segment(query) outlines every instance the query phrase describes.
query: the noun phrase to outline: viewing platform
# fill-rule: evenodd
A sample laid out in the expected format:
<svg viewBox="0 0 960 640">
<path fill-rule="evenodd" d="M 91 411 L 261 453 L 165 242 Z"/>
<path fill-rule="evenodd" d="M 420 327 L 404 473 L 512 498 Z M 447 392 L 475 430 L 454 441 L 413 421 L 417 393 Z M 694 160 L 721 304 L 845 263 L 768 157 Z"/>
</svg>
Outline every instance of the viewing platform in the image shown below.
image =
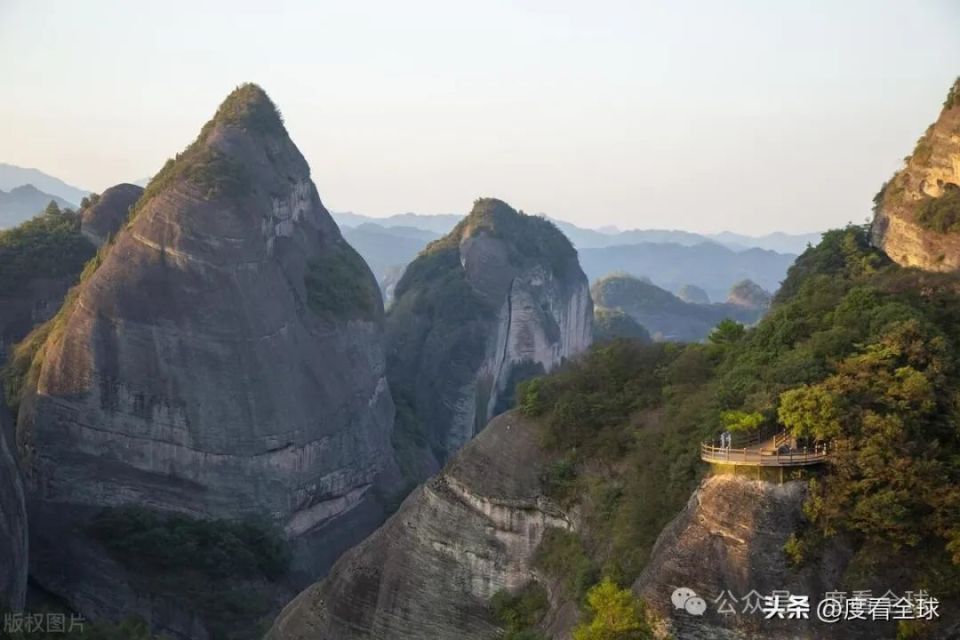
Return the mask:
<svg viewBox="0 0 960 640">
<path fill-rule="evenodd" d="M 789 434 L 781 432 L 768 437 L 760 437 L 750 438 L 742 442 L 735 442 L 729 447 L 721 447 L 719 440 L 701 443 L 701 461 L 715 464 L 754 467 L 771 467 L 776 468 L 799 467 L 821 464 L 828 461 L 829 455 L 827 443 L 819 444 L 814 447 L 795 447 Z"/>
</svg>

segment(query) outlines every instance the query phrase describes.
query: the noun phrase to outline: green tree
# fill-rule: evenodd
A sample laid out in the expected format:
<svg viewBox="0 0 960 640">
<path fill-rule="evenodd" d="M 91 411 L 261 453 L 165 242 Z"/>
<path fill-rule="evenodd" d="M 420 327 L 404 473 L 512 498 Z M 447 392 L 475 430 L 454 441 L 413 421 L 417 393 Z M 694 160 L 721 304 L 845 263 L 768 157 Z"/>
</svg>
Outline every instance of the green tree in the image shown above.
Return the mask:
<svg viewBox="0 0 960 640">
<path fill-rule="evenodd" d="M 606 578 L 587 593 L 587 603 L 590 613 L 590 620 L 577 627 L 574 632 L 574 640 L 646 640 L 653 637 L 651 628 L 646 619 L 644 608 L 628 589 L 620 589 L 610 578 Z"/>
<path fill-rule="evenodd" d="M 58 216 L 62 214 L 62 211 L 59 206 L 55 201 L 51 200 L 45 209 L 43 214 L 50 216 Z"/>
<path fill-rule="evenodd" d="M 778 420 L 796 437 L 813 437 L 819 440 L 827 440 L 840 436 L 842 429 L 839 399 L 821 385 L 804 385 L 781 393 Z"/>
<path fill-rule="evenodd" d="M 710 343 L 721 345 L 733 344 L 740 340 L 745 335 L 746 331 L 745 326 L 729 318 L 718 323 L 709 336 Z"/>
<path fill-rule="evenodd" d="M 732 432 L 749 433 L 757 430 L 764 423 L 764 418 L 762 414 L 757 412 L 748 412 L 737 410 L 729 410 L 721 413 L 721 421 L 726 429 Z"/>
</svg>

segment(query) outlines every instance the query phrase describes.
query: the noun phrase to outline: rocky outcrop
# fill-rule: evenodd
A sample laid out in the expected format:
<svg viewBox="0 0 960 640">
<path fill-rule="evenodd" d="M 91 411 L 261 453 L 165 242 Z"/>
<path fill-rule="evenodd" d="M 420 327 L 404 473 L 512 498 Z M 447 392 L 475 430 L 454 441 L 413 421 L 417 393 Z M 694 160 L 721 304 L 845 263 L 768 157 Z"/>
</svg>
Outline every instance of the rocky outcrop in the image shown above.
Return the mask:
<svg viewBox="0 0 960 640">
<path fill-rule="evenodd" d="M 883 187 L 876 197 L 871 235 L 874 244 L 900 265 L 934 271 L 955 271 L 960 269 L 960 78 L 952 88 L 937 121 L 928 128 L 904 166 Z"/>
<path fill-rule="evenodd" d="M 679 640 L 757 639 L 755 640 L 849 638 L 865 640 L 896 635 L 892 623 L 840 621 L 831 625 L 818 621 L 815 608 L 826 592 L 869 588 L 874 585 L 846 585 L 843 574 L 853 553 L 841 540 L 833 539 L 819 546 L 818 555 L 799 568 L 791 568 L 783 547 L 802 524 L 802 505 L 808 492 L 805 481 L 790 481 L 781 485 L 732 475 L 718 475 L 706 478 L 691 498 L 685 510 L 661 532 L 645 570 L 634 584 L 634 591 L 647 602 L 663 629 Z M 808 619 L 767 619 L 756 607 L 759 596 L 770 595 L 776 590 L 809 596 L 811 605 Z M 708 604 L 706 614 L 697 617 L 674 607 L 670 597 L 679 586 L 691 589 Z M 887 588 L 900 586 L 890 582 Z"/>
<path fill-rule="evenodd" d="M 772 300 L 771 294 L 752 281 L 748 279 L 737 283 L 731 288 L 726 301 L 729 304 L 747 308 L 750 309 L 765 310 L 770 307 Z"/>
<path fill-rule="evenodd" d="M 283 610 L 268 635 L 269 640 L 412 640 L 437 639 L 488 640 L 499 632 L 489 613 L 489 598 L 500 589 L 518 589 L 537 577 L 532 567 L 534 552 L 547 527 L 572 528 L 569 517 L 543 497 L 539 478 L 545 461 L 537 443 L 536 428 L 512 412 L 497 417 L 451 461 L 443 472 L 413 492 L 382 528 L 339 560 L 326 579 L 303 592 Z"/>
<path fill-rule="evenodd" d="M 622 338 L 639 340 L 643 342 L 651 342 L 652 338 L 647 330 L 629 315 L 620 309 L 610 309 L 597 305 L 594 310 L 593 339 L 595 343 L 605 342 Z"/>
<path fill-rule="evenodd" d="M 571 244 L 553 224 L 542 218 L 520 214 L 501 201 L 481 198 L 472 211 L 449 235 L 431 244 L 406 270 L 396 289 L 396 297 L 388 317 L 388 372 L 398 407 L 402 439 L 419 441 L 428 460 L 420 469 L 433 470 L 483 428 L 489 418 L 511 407 L 514 385 L 525 377 L 548 371 L 590 345 L 593 310 L 587 282 Z"/>
<path fill-rule="evenodd" d="M 318 197 L 307 164 L 289 137 L 271 100 L 255 85 L 243 85 L 228 97 L 194 143 L 154 177 L 130 218 L 56 319 L 34 365 L 18 417 L 18 443 L 31 501 L 41 527 L 52 511 L 78 520 L 53 524 L 67 536 L 82 530 L 84 515 L 101 508 L 134 505 L 201 518 L 267 518 L 281 527 L 296 548 L 300 578 L 309 581 L 379 522 L 378 487 L 395 485 L 390 437 L 394 412 L 382 353 L 382 305 L 373 275 L 344 239 Z M 97 562 L 67 567 L 43 563 L 58 554 L 35 546 L 36 576 L 43 586 L 69 583 L 61 573 L 78 572 L 72 580 L 100 590 L 100 602 L 124 587 L 111 575 L 96 575 Z M 75 599 L 75 592 L 56 593 L 92 618 L 104 612 Z M 54 544 L 51 532 L 40 529 L 33 540 Z"/>
<path fill-rule="evenodd" d="M 81 211 L 81 232 L 95 245 L 99 247 L 120 230 L 127 219 L 131 210 L 144 191 L 140 186 L 123 183 L 109 188 L 102 193 L 97 200 Z"/>
<path fill-rule="evenodd" d="M 690 284 L 682 286 L 677 292 L 677 297 L 686 302 L 698 304 L 708 304 L 711 302 L 707 293 L 701 288 Z"/>
</svg>

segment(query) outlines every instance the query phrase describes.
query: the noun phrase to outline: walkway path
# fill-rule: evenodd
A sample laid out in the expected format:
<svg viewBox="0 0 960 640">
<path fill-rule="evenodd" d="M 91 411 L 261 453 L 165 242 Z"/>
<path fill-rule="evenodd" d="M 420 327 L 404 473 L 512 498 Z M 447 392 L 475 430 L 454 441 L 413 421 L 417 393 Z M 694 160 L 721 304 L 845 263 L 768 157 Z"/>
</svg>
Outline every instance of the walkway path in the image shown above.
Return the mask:
<svg viewBox="0 0 960 640">
<path fill-rule="evenodd" d="M 828 458 L 827 446 L 823 444 L 814 448 L 786 449 L 780 452 L 784 445 L 789 446 L 789 438 L 785 432 L 781 432 L 756 444 L 739 448 L 722 448 L 715 442 L 701 444 L 701 459 L 706 462 L 739 466 L 786 467 L 815 465 L 825 462 Z"/>
</svg>

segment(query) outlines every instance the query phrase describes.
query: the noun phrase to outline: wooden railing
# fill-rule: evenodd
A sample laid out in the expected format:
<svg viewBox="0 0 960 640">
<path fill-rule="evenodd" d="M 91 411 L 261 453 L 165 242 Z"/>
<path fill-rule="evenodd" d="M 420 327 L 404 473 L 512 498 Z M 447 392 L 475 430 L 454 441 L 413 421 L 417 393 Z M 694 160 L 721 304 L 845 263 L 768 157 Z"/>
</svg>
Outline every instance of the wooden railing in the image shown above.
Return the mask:
<svg viewBox="0 0 960 640">
<path fill-rule="evenodd" d="M 825 462 L 829 456 L 827 444 L 822 444 L 812 448 L 783 451 L 779 449 L 724 448 L 704 442 L 701 446 L 701 459 L 706 462 L 722 464 L 770 467 L 779 467 L 802 466 L 818 464 Z"/>
<path fill-rule="evenodd" d="M 747 448 L 754 447 L 768 440 L 777 434 L 777 429 L 774 427 L 767 427 L 757 431 L 745 433 L 739 433 L 735 432 L 731 434 L 732 438 L 731 447 L 736 448 Z M 719 446 L 719 439 L 715 442 Z"/>
</svg>

